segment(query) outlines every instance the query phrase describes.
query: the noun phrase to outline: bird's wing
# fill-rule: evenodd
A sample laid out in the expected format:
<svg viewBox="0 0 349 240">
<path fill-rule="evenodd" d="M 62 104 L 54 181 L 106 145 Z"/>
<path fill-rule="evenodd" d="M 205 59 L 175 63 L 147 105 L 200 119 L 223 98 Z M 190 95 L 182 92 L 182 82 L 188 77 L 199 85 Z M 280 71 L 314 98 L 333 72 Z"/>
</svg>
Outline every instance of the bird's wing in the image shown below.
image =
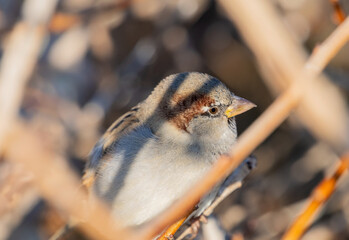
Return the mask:
<svg viewBox="0 0 349 240">
<path fill-rule="evenodd" d="M 93 184 L 95 180 L 96 175 L 98 168 L 104 160 L 106 155 L 110 154 L 113 150 L 116 144 L 122 136 L 128 133 L 140 125 L 138 114 L 139 105 L 137 105 L 131 109 L 131 110 L 120 117 L 113 123 L 97 143 L 94 147 L 89 156 L 88 159 L 82 180 L 82 189 L 89 190 Z M 49 240 L 54 240 L 59 239 L 71 230 L 77 223 L 71 220 L 67 224 L 56 232 Z"/>
<path fill-rule="evenodd" d="M 140 121 L 138 116 L 139 104 L 120 117 L 112 124 L 101 138 L 94 147 L 89 156 L 86 166 L 82 182 L 85 187 L 89 188 L 93 183 L 95 179 L 98 168 L 106 157 L 114 151 L 117 143 L 121 137 L 135 129 L 137 127 L 141 125 Z"/>
</svg>

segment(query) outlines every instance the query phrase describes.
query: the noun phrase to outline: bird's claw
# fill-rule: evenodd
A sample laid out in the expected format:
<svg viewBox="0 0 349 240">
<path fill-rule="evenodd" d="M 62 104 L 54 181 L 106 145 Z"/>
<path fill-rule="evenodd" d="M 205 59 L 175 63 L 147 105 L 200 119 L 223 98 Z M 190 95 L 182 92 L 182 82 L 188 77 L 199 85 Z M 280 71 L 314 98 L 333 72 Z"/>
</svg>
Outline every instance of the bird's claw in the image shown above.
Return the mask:
<svg viewBox="0 0 349 240">
<path fill-rule="evenodd" d="M 207 223 L 208 221 L 206 216 L 202 215 L 198 216 L 200 217 L 196 217 L 191 220 L 191 224 L 190 227 L 191 231 L 190 232 L 191 236 L 190 239 L 194 239 L 197 235 L 201 225 L 201 223 Z"/>
</svg>

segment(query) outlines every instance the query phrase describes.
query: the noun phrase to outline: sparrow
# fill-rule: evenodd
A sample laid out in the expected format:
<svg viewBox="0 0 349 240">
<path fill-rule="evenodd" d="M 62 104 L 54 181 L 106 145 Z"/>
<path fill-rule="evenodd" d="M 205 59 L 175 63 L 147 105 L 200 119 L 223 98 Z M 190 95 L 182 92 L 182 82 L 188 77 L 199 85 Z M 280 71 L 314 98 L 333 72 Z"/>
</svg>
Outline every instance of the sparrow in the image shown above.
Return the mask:
<svg viewBox="0 0 349 240">
<path fill-rule="evenodd" d="M 171 74 L 159 83 L 148 97 L 119 118 L 110 126 L 92 150 L 86 165 L 83 183 L 90 193 L 105 201 L 110 207 L 112 215 L 121 221 L 125 226 L 136 227 L 146 223 L 170 206 L 173 202 L 181 197 L 196 182 L 205 175 L 222 154 L 228 154 L 237 138 L 237 129 L 234 117 L 256 106 L 251 102 L 235 95 L 218 79 L 207 74 L 194 72 Z M 214 195 L 210 194 L 209 198 L 213 199 Z M 207 205 L 211 201 L 206 199 Z"/>
</svg>

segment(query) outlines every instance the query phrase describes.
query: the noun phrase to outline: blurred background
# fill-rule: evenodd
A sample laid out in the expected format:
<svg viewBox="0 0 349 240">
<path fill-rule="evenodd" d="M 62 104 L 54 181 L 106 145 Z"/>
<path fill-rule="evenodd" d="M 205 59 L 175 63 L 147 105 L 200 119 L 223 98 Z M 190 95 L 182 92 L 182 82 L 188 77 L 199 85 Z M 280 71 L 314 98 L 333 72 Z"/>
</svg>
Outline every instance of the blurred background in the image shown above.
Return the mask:
<svg viewBox="0 0 349 240">
<path fill-rule="evenodd" d="M 48 27 L 49 31 L 41 49 L 39 61 L 25 90 L 20 112 L 20 116 L 49 141 L 50 146 L 65 156 L 77 173 L 81 175 L 88 153 L 105 129 L 117 118 L 148 95 L 159 81 L 169 74 L 188 71 L 206 72 L 219 78 L 236 94 L 256 103 L 259 107 L 237 117 L 239 133 L 243 132 L 272 102 L 275 97 L 265 84 L 252 53 L 246 46 L 236 29 L 215 1 L 207 0 L 155 0 L 133 1 L 98 0 L 60 0 Z M 283 231 L 302 208 L 305 199 L 310 195 L 311 191 L 331 169 L 337 159 L 329 147 L 313 138 L 309 132 L 291 118 L 273 133 L 254 153 L 258 160 L 258 167 L 249 175 L 241 189 L 235 192 L 218 207 L 215 213 L 224 229 L 230 234 L 242 236 L 246 239 L 279 239 Z M 32 176 L 19 167 L 0 157 L 0 239 L 46 239 L 65 222 L 64 217 L 40 197 L 32 183 Z M 271 0 L 283 18 L 285 26 L 309 53 L 337 27 L 331 3 L 327 0 Z M 303 239 L 349 239 L 349 180 L 344 178 L 336 192 L 320 215 L 319 219 L 310 228 Z M 8 37 L 16 22 L 20 20 L 23 0 L 0 0 L 0 59 L 8 41 Z M 349 91 L 349 48 L 348 43 L 331 62 L 325 72 L 347 99 Z M 349 13 L 349 1 L 341 1 L 344 11 Z"/>
</svg>

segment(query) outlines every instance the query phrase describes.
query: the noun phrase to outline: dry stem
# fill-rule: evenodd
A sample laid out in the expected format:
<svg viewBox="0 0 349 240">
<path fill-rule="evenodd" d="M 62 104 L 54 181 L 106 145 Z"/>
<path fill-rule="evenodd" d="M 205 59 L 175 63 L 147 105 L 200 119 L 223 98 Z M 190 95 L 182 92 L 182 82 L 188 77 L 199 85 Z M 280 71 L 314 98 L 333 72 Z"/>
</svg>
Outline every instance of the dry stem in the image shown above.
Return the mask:
<svg viewBox="0 0 349 240">
<path fill-rule="evenodd" d="M 16 164 L 8 162 L 2 162 L 0 166 L 0 217 L 0 239 L 7 239 L 13 230 L 21 221 L 24 216 L 39 200 L 39 196 L 37 192 L 33 187 L 32 180 L 33 176 L 26 171 L 20 166 Z"/>
<path fill-rule="evenodd" d="M 0 68 L 0 145 L 0 153 L 8 130 L 10 127 L 18 111 L 25 85 L 35 65 L 44 36 L 44 32 L 42 26 L 34 27 L 30 26 L 26 23 L 18 23 L 11 34 L 3 56 Z"/>
<path fill-rule="evenodd" d="M 221 185 L 218 194 L 214 200 L 205 210 L 201 208 L 206 205 L 204 202 L 202 207 L 200 204 L 197 206 L 198 210 L 193 212 L 188 218 L 189 220 L 192 216 L 196 216 L 202 211 L 203 211 L 199 216 L 194 218 L 201 219 L 205 219 L 211 215 L 216 207 L 228 196 L 234 191 L 241 187 L 243 181 L 248 174 L 254 169 L 257 164 L 256 158 L 252 157 L 248 157 L 250 158 L 245 159 L 243 163 L 236 169 L 235 169 L 233 173 L 229 175 Z M 183 239 L 188 235 L 192 233 L 192 226 L 190 226 L 185 230 L 184 230 L 178 238 L 178 240 Z M 170 234 L 174 235 L 178 228 L 177 229 L 173 229 L 174 231 Z M 183 228 L 187 227 L 186 224 Z M 202 221 L 198 221 L 199 223 Z"/>
<path fill-rule="evenodd" d="M 128 239 L 129 235 L 126 230 L 121 230 L 116 228 L 117 224 L 111 216 L 108 209 L 103 205 L 96 201 L 92 208 L 87 208 L 86 202 L 87 198 L 86 192 L 79 188 L 80 181 L 70 169 L 65 160 L 60 156 L 49 149 L 38 136 L 25 125 L 17 124 L 15 129 L 11 134 L 5 146 L 5 157 L 10 160 L 21 164 L 35 176 L 34 181 L 40 192 L 44 198 L 57 208 L 63 210 L 79 220 L 83 220 L 80 226 L 84 232 L 94 239 L 114 239 L 114 236 L 119 236 L 120 238 Z"/>
<path fill-rule="evenodd" d="M 166 230 L 157 240 L 167 240 L 171 238 L 173 238 L 174 235 L 181 226 L 186 219 L 186 217 L 183 217 L 183 218 L 179 220 L 175 223 L 173 224 L 168 228 Z"/>
<path fill-rule="evenodd" d="M 339 23 L 341 23 L 345 20 L 346 16 L 344 11 L 339 1 L 340 0 L 330 0 L 330 2 L 332 5 L 334 9 L 334 16 L 335 20 Z"/>
<path fill-rule="evenodd" d="M 322 207 L 327 201 L 333 193 L 335 191 L 338 181 L 348 168 L 349 164 L 349 152 L 348 154 L 343 155 L 335 172 L 329 177 L 325 179 L 314 189 L 312 194 L 309 200 L 309 202 L 300 215 L 292 224 L 283 236 L 282 240 L 296 240 L 300 238 L 304 233 L 312 221 L 315 215 Z"/>
</svg>

